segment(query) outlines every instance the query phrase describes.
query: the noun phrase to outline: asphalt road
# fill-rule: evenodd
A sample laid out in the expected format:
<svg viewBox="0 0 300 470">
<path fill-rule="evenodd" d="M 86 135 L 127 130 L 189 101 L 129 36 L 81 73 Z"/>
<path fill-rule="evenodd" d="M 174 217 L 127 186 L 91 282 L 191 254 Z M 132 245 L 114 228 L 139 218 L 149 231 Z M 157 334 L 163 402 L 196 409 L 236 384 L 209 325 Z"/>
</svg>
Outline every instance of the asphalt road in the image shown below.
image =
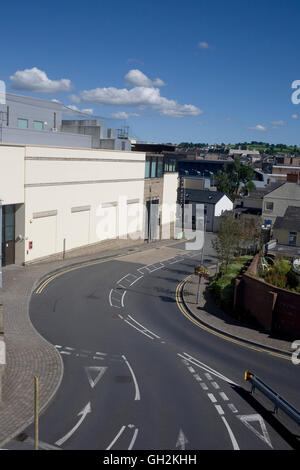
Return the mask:
<svg viewBox="0 0 300 470">
<path fill-rule="evenodd" d="M 32 297 L 30 307 L 31 320 L 37 331 L 59 349 L 64 365 L 64 373 L 61 385 L 54 399 L 40 418 L 40 439 L 42 448 L 113 450 L 132 449 L 136 450 L 269 449 L 290 449 L 299 446 L 294 433 L 299 433 L 294 424 L 282 414 L 276 418 L 271 412 L 272 406 L 257 394 L 254 399 L 249 393 L 249 385 L 244 382 L 244 371 L 248 368 L 299 409 L 300 369 L 289 361 L 243 347 L 215 336 L 194 325 L 182 314 L 176 302 L 176 289 L 180 281 L 193 271 L 193 267 L 200 262 L 201 253 L 182 250 L 182 256 L 178 255 L 178 248 L 184 248 L 184 244 L 173 247 L 175 254 L 165 261 L 157 261 L 158 252 L 153 249 L 154 263 L 143 263 L 140 253 L 70 271 L 54 279 Z M 32 448 L 33 426 L 24 431 L 29 438 L 23 442 L 12 441 L 5 448 L 12 449 Z M 214 263 L 214 254 L 208 242 L 205 248 L 205 261 L 207 265 Z"/>
</svg>

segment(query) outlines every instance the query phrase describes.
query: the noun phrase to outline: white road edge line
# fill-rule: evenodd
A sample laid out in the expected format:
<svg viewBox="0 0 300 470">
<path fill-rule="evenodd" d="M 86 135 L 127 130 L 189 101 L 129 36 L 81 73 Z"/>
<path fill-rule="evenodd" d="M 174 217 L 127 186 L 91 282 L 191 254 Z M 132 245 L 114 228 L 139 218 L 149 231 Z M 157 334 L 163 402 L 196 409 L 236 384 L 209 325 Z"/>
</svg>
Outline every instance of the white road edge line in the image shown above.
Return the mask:
<svg viewBox="0 0 300 470">
<path fill-rule="evenodd" d="M 106 449 L 106 450 L 110 450 L 111 448 L 115 443 L 121 435 L 126 428 L 126 426 L 123 426 L 120 430 L 116 437 L 114 439 L 111 443 Z"/>
<path fill-rule="evenodd" d="M 233 447 L 234 450 L 240 450 L 240 449 L 233 433 L 226 419 L 222 416 L 221 418 L 223 421 L 226 427 L 230 437 Z"/>
<path fill-rule="evenodd" d="M 135 386 L 136 393 L 135 396 L 135 401 L 140 400 L 140 393 L 136 378 L 132 369 L 130 365 L 125 356 L 124 354 L 122 357 L 124 360 L 130 371 L 133 378 L 133 379 Z"/>
</svg>

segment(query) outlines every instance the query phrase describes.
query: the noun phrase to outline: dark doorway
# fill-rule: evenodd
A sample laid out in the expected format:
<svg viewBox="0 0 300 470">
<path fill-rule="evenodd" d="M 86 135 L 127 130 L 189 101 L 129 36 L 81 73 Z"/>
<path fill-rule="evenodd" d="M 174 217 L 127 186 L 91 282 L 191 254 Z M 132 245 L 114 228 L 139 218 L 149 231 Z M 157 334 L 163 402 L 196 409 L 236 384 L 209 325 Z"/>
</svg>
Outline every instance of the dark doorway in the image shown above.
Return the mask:
<svg viewBox="0 0 300 470">
<path fill-rule="evenodd" d="M 4 205 L 2 208 L 2 264 L 3 266 L 15 263 L 15 205 Z"/>
</svg>

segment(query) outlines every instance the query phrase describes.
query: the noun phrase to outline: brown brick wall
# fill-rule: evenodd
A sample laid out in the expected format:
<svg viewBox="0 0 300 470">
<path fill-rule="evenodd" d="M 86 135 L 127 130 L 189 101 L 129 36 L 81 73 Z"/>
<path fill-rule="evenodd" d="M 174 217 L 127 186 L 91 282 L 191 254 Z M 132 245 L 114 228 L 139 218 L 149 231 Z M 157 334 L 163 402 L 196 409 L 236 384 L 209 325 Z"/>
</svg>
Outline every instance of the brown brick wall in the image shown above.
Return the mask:
<svg viewBox="0 0 300 470">
<path fill-rule="evenodd" d="M 300 338 L 300 294 L 275 287 L 255 277 L 251 276 L 250 272 L 255 273 L 259 257 L 257 255 L 249 267 L 246 273 L 236 282 L 235 293 L 235 307 L 246 312 L 256 319 L 260 325 L 268 331 L 272 331 L 298 339 Z"/>
</svg>

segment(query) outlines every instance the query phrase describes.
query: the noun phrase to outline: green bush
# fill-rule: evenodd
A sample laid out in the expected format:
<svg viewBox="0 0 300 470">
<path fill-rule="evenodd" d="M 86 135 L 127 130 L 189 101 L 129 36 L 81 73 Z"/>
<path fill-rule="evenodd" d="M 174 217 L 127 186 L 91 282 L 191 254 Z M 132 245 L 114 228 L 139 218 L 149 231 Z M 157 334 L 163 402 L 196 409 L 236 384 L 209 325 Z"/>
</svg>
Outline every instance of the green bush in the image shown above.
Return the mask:
<svg viewBox="0 0 300 470">
<path fill-rule="evenodd" d="M 216 301 L 225 311 L 230 310 L 231 314 L 234 292 L 235 280 L 242 271 L 247 264 L 253 259 L 253 256 L 245 255 L 237 258 L 225 268 L 221 269 L 220 273 L 214 276 L 208 287 L 208 289 L 212 294 Z"/>
</svg>

